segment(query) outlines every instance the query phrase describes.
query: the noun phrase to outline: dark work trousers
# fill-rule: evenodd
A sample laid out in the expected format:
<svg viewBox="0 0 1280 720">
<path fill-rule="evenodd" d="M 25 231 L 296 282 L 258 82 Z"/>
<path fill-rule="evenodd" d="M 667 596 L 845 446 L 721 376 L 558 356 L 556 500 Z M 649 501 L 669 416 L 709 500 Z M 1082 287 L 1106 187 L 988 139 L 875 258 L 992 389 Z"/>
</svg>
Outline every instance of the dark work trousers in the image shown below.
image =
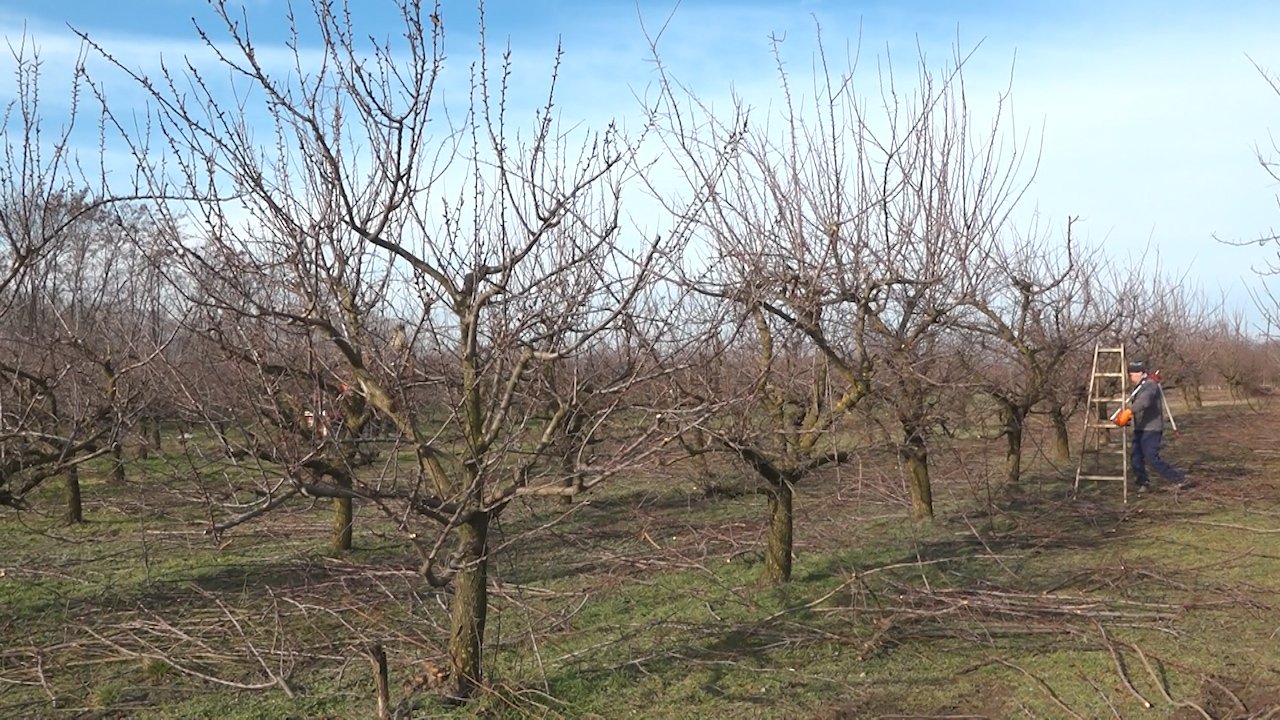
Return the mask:
<svg viewBox="0 0 1280 720">
<path fill-rule="evenodd" d="M 1183 473 L 1161 458 L 1160 451 L 1162 440 L 1163 431 L 1142 431 L 1134 430 L 1133 435 L 1133 441 L 1131 453 L 1131 459 L 1136 485 L 1147 485 L 1149 480 L 1146 465 L 1147 461 L 1165 479 L 1176 484 L 1182 483 L 1184 479 Z"/>
</svg>

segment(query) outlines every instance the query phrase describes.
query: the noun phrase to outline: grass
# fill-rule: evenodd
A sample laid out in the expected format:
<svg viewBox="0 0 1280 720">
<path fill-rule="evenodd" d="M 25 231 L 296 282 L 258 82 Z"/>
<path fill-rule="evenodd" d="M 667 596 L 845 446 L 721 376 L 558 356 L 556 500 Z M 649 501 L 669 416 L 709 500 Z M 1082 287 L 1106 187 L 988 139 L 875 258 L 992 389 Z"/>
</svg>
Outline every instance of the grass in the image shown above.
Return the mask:
<svg viewBox="0 0 1280 720">
<path fill-rule="evenodd" d="M 156 492 L 158 465 L 131 467 L 131 483 L 115 487 L 86 472 L 87 524 L 68 528 L 58 520 L 58 487 L 50 485 L 30 500 L 36 511 L 0 516 L 0 607 L 0 716 L 186 718 L 371 718 L 371 675 L 363 644 L 378 640 L 388 651 L 394 700 L 413 705 L 414 717 L 733 718 L 992 717 L 1246 717 L 1280 708 L 1275 597 L 1280 590 L 1280 490 L 1273 483 L 1280 459 L 1269 453 L 1280 417 L 1269 409 L 1236 426 L 1223 422 L 1236 408 L 1212 406 L 1179 418 L 1184 435 L 1167 453 L 1202 483 L 1191 495 L 1158 492 L 1125 506 L 1114 485 L 1087 484 L 1078 496 L 1050 463 L 1031 457 L 1028 480 L 1013 487 L 992 486 L 1003 447 L 968 444 L 934 448 L 937 521 L 911 524 L 891 457 L 799 486 L 795 578 L 783 588 L 758 585 L 765 499 L 752 493 L 708 493 L 689 477 L 638 477 L 608 486 L 569 509 L 552 501 L 514 506 L 495 529 L 494 583 L 487 637 L 488 690 L 467 706 L 450 705 L 419 686 L 418 678 L 441 664 L 447 639 L 447 595 L 416 578 L 414 559 L 372 512 L 357 516 L 356 550 L 340 557 L 328 554 L 328 504 L 296 504 L 218 539 L 203 533 L 203 512 L 190 487 Z"/>
</svg>

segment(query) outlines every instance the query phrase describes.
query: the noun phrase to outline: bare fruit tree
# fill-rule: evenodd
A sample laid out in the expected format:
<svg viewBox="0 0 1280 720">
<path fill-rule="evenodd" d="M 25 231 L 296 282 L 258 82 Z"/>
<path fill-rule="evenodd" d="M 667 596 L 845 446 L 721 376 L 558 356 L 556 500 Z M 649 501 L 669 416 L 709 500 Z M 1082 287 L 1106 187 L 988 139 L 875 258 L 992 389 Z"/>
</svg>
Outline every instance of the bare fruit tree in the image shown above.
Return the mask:
<svg viewBox="0 0 1280 720">
<path fill-rule="evenodd" d="M 951 361 L 952 330 L 965 317 L 972 300 L 983 292 L 995 267 L 991 260 L 1012 212 L 1029 185 L 1036 155 L 1028 155 L 1025 140 L 1013 134 L 1008 87 L 994 93 L 989 127 L 973 111 L 963 71 L 969 57 L 956 52 L 942 70 L 931 71 L 921 54 L 917 86 L 906 91 L 891 77 L 882 78 L 878 105 L 887 108 L 885 122 L 864 129 L 873 139 L 874 153 L 864 162 L 866 177 L 874 179 L 868 212 L 874 217 L 873 254 L 886 269 L 904 279 L 875 298 L 874 345 L 887 372 L 878 374 L 877 389 L 898 427 L 899 453 L 905 464 L 914 518 L 933 518 L 932 485 L 929 468 L 928 441 L 964 378 Z"/>
<path fill-rule="evenodd" d="M 1226 386 L 1230 397 L 1234 400 L 1247 402 L 1252 406 L 1273 393 L 1275 388 L 1269 386 L 1274 371 L 1274 357 L 1269 354 L 1265 346 L 1251 330 L 1249 318 L 1241 311 L 1222 316 L 1202 330 L 1203 338 L 1200 343 L 1194 343 L 1191 347 L 1211 348 L 1206 357 L 1206 365 Z"/>
<path fill-rule="evenodd" d="M 1024 235 L 1006 237 L 991 258 L 997 267 L 990 277 L 991 286 L 973 298 L 974 322 L 967 337 L 966 363 L 973 369 L 978 387 L 995 403 L 999 412 L 1000 435 L 1006 440 L 1006 482 L 1017 482 L 1022 476 L 1026 421 L 1037 407 L 1051 416 L 1056 451 L 1054 459 L 1063 463 L 1069 458 L 1069 439 L 1066 421 L 1071 412 L 1063 406 L 1087 387 L 1090 360 L 1088 352 L 1107 329 L 1107 323 L 1093 313 L 1095 290 L 1092 286 L 1101 261 L 1097 252 L 1084 249 L 1072 238 L 1073 219 L 1069 219 L 1060 249 L 1055 252 L 1051 237 L 1034 229 Z"/>
<path fill-rule="evenodd" d="M 705 270 L 694 269 L 685 283 L 708 301 L 701 320 L 713 323 L 719 343 L 707 371 L 717 379 L 682 383 L 679 392 L 698 401 L 723 400 L 718 413 L 692 435 L 694 452 L 717 450 L 734 456 L 762 482 L 768 501 L 768 526 L 762 580 L 773 584 L 790 580 L 793 560 L 795 486 L 825 466 L 845 462 L 861 441 L 839 433 L 842 423 L 869 392 L 871 365 L 865 339 L 870 289 L 892 281 L 877 275 L 865 249 L 863 215 L 851 201 L 858 184 L 860 144 L 856 118 L 823 79 L 816 80 L 814 108 L 799 107 L 787 93 L 780 118 L 757 118 L 742 101 L 724 118 L 682 89 L 678 79 L 666 73 L 655 40 L 654 53 L 663 71 L 654 118 L 689 189 L 667 196 L 668 208 L 694 222 L 706 244 Z M 782 129 L 775 133 L 770 122 L 780 120 Z M 791 79 L 783 73 L 784 93 Z"/>
<path fill-rule="evenodd" d="M 788 580 L 791 570 L 794 485 L 824 466 L 844 462 L 873 440 L 848 431 L 852 411 L 874 395 L 880 402 L 868 412 L 891 415 L 902 431 L 900 446 L 911 470 L 914 515 L 927 518 L 932 513 L 925 446 L 932 401 L 945 384 L 930 348 L 941 340 L 943 326 L 979 286 L 981 249 L 992 241 L 1024 186 L 1017 181 L 1019 151 L 1002 146 L 998 123 L 986 136 L 972 128 L 964 96 L 960 59 L 937 77 L 921 59 L 917 86 L 901 87 L 887 68 L 876 79 L 881 96 L 868 101 L 852 60 L 843 70 L 831 65 L 820 44 L 811 84 L 798 82 L 783 61 L 781 42 L 774 41 L 782 97 L 768 110 L 738 98 L 725 113 L 685 88 L 679 79 L 662 71 L 654 116 L 700 210 L 696 222 L 709 250 L 705 271 L 687 279 L 697 291 L 734 308 L 715 315 L 739 318 L 725 333 L 729 343 L 722 367 L 734 376 L 735 397 L 701 433 L 742 460 L 767 487 L 770 520 L 763 578 L 774 583 Z M 653 55 L 662 69 L 661 54 L 653 38 Z M 678 198 L 667 203 L 679 215 Z"/>
<path fill-rule="evenodd" d="M 235 418 L 218 439 L 232 456 L 252 460 L 261 501 L 246 512 L 222 512 L 218 530 L 264 515 L 295 497 L 331 497 L 337 509 L 335 531 L 350 533 L 353 502 L 380 511 L 420 553 L 422 574 L 433 584 L 451 588 L 448 692 L 464 698 L 480 683 L 490 581 L 490 527 L 513 499 L 523 496 L 573 496 L 637 464 L 661 447 L 656 399 L 642 388 L 679 344 L 669 333 L 670 297 L 654 285 L 680 253 L 678 232 L 644 235 L 622 226 L 621 198 L 636 172 L 633 143 L 616 127 L 562 127 L 554 109 L 555 73 L 542 105 L 525 113 L 509 98 L 514 73 L 509 53 L 495 64 L 481 35 L 478 59 L 468 67 L 447 68 L 439 9 L 406 0 L 398 5 L 403 33 L 393 40 L 364 39 L 347 6 L 319 2 L 308 19 L 289 17 L 293 34 L 285 52 L 263 52 L 228 2 L 212 2 L 219 23 L 199 31 L 217 66 L 146 71 L 115 63 L 145 88 L 153 105 L 153 137 L 134 135 L 119 121 L 157 195 L 195 198 L 168 206 L 185 237 L 173 248 L 183 262 L 200 321 L 191 323 L 220 367 L 217 393 L 199 396 Z M 217 72 L 234 78 L 234 95 L 207 80 Z"/>
</svg>

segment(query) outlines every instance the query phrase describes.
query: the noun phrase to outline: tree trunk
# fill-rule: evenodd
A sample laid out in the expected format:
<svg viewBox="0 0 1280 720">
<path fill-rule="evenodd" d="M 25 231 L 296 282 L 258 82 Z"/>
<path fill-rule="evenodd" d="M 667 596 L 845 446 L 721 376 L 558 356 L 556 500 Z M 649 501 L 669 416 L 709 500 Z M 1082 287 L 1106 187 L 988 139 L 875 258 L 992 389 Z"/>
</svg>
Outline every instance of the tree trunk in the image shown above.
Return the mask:
<svg viewBox="0 0 1280 720">
<path fill-rule="evenodd" d="M 124 446 L 122 442 L 118 440 L 112 444 L 111 453 L 113 463 L 112 472 L 112 483 L 122 485 L 126 483 L 126 473 L 124 453 Z"/>
<path fill-rule="evenodd" d="M 1004 423 L 1004 433 L 1006 437 L 1007 445 L 1005 469 L 1006 469 L 1006 483 L 1016 483 L 1020 481 L 1025 421 L 1025 412 L 1022 408 L 1005 407 L 1002 412 Z"/>
<path fill-rule="evenodd" d="M 478 510 L 468 521 L 459 527 L 459 547 L 456 560 L 460 565 L 453 582 L 453 595 L 451 599 L 451 634 L 449 645 L 451 671 L 449 681 L 450 694 L 457 698 L 468 698 L 482 680 L 482 655 L 487 608 L 487 537 L 490 513 Z"/>
<path fill-rule="evenodd" d="M 353 547 L 352 531 L 353 525 L 353 499 L 349 497 L 339 497 L 334 499 L 333 533 L 333 549 L 340 553 L 349 552 Z M 350 490 L 353 484 L 348 476 L 335 479 L 339 488 Z"/>
<path fill-rule="evenodd" d="M 566 452 L 561 459 L 561 468 L 563 475 L 563 486 L 567 489 L 574 488 L 579 484 L 580 480 L 577 475 L 578 468 L 576 460 L 576 453 L 571 450 Z M 562 505 L 573 505 L 575 494 L 568 492 L 562 496 L 560 501 Z"/>
<path fill-rule="evenodd" d="M 919 431 L 908 428 L 901 452 L 908 468 L 913 520 L 932 520 L 934 516 L 931 483 L 928 464 L 927 446 L 923 436 Z"/>
<path fill-rule="evenodd" d="M 83 511 L 78 466 L 72 465 L 67 469 L 65 479 L 65 519 L 67 523 L 72 524 L 83 523 Z"/>
<path fill-rule="evenodd" d="M 587 417 L 580 407 L 576 407 L 570 415 L 565 428 L 565 446 L 562 456 L 562 468 L 565 475 L 564 486 L 568 488 L 572 488 L 579 484 L 581 480 L 577 477 L 578 465 L 578 453 L 583 440 L 583 432 Z M 561 499 L 561 505 L 571 505 L 574 501 L 574 494 L 564 494 Z"/>
<path fill-rule="evenodd" d="M 150 458 L 152 452 L 160 450 L 159 442 L 160 442 L 158 430 L 155 422 L 144 417 L 140 422 L 139 433 L 140 439 L 138 453 L 139 460 L 146 460 Z"/>
<path fill-rule="evenodd" d="M 1050 416 L 1053 434 L 1054 456 L 1055 460 L 1061 463 L 1067 463 L 1071 460 L 1070 451 L 1070 437 L 1067 419 L 1061 408 L 1055 407 L 1050 410 Z"/>
<path fill-rule="evenodd" d="M 1201 410 L 1204 406 L 1200 386 L 1198 383 L 1187 383 L 1182 386 L 1181 391 L 1184 402 L 1188 407 L 1193 407 Z"/>
<path fill-rule="evenodd" d="M 792 483 L 784 479 L 778 482 L 770 484 L 768 490 L 769 522 L 763 581 L 768 584 L 775 585 L 790 581 L 792 571 L 793 541 L 793 517 L 794 487 Z"/>
</svg>

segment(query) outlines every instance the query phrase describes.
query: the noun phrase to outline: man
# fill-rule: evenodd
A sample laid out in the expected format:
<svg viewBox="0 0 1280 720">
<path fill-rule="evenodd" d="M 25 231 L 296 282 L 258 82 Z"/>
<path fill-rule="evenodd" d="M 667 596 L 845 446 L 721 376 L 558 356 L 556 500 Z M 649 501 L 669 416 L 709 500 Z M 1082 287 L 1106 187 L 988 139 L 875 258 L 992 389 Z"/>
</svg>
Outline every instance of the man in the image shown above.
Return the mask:
<svg viewBox="0 0 1280 720">
<path fill-rule="evenodd" d="M 1164 424 L 1163 419 L 1164 413 L 1163 394 L 1157 382 L 1149 377 L 1144 362 L 1136 361 L 1128 364 L 1129 381 L 1136 387 L 1131 396 L 1130 405 L 1132 412 L 1133 440 L 1131 454 L 1132 466 L 1135 478 L 1136 492 L 1143 493 L 1149 489 L 1149 480 L 1146 463 L 1150 463 L 1161 476 L 1181 490 L 1190 487 L 1183 472 L 1171 465 L 1160 457 Z"/>
</svg>

